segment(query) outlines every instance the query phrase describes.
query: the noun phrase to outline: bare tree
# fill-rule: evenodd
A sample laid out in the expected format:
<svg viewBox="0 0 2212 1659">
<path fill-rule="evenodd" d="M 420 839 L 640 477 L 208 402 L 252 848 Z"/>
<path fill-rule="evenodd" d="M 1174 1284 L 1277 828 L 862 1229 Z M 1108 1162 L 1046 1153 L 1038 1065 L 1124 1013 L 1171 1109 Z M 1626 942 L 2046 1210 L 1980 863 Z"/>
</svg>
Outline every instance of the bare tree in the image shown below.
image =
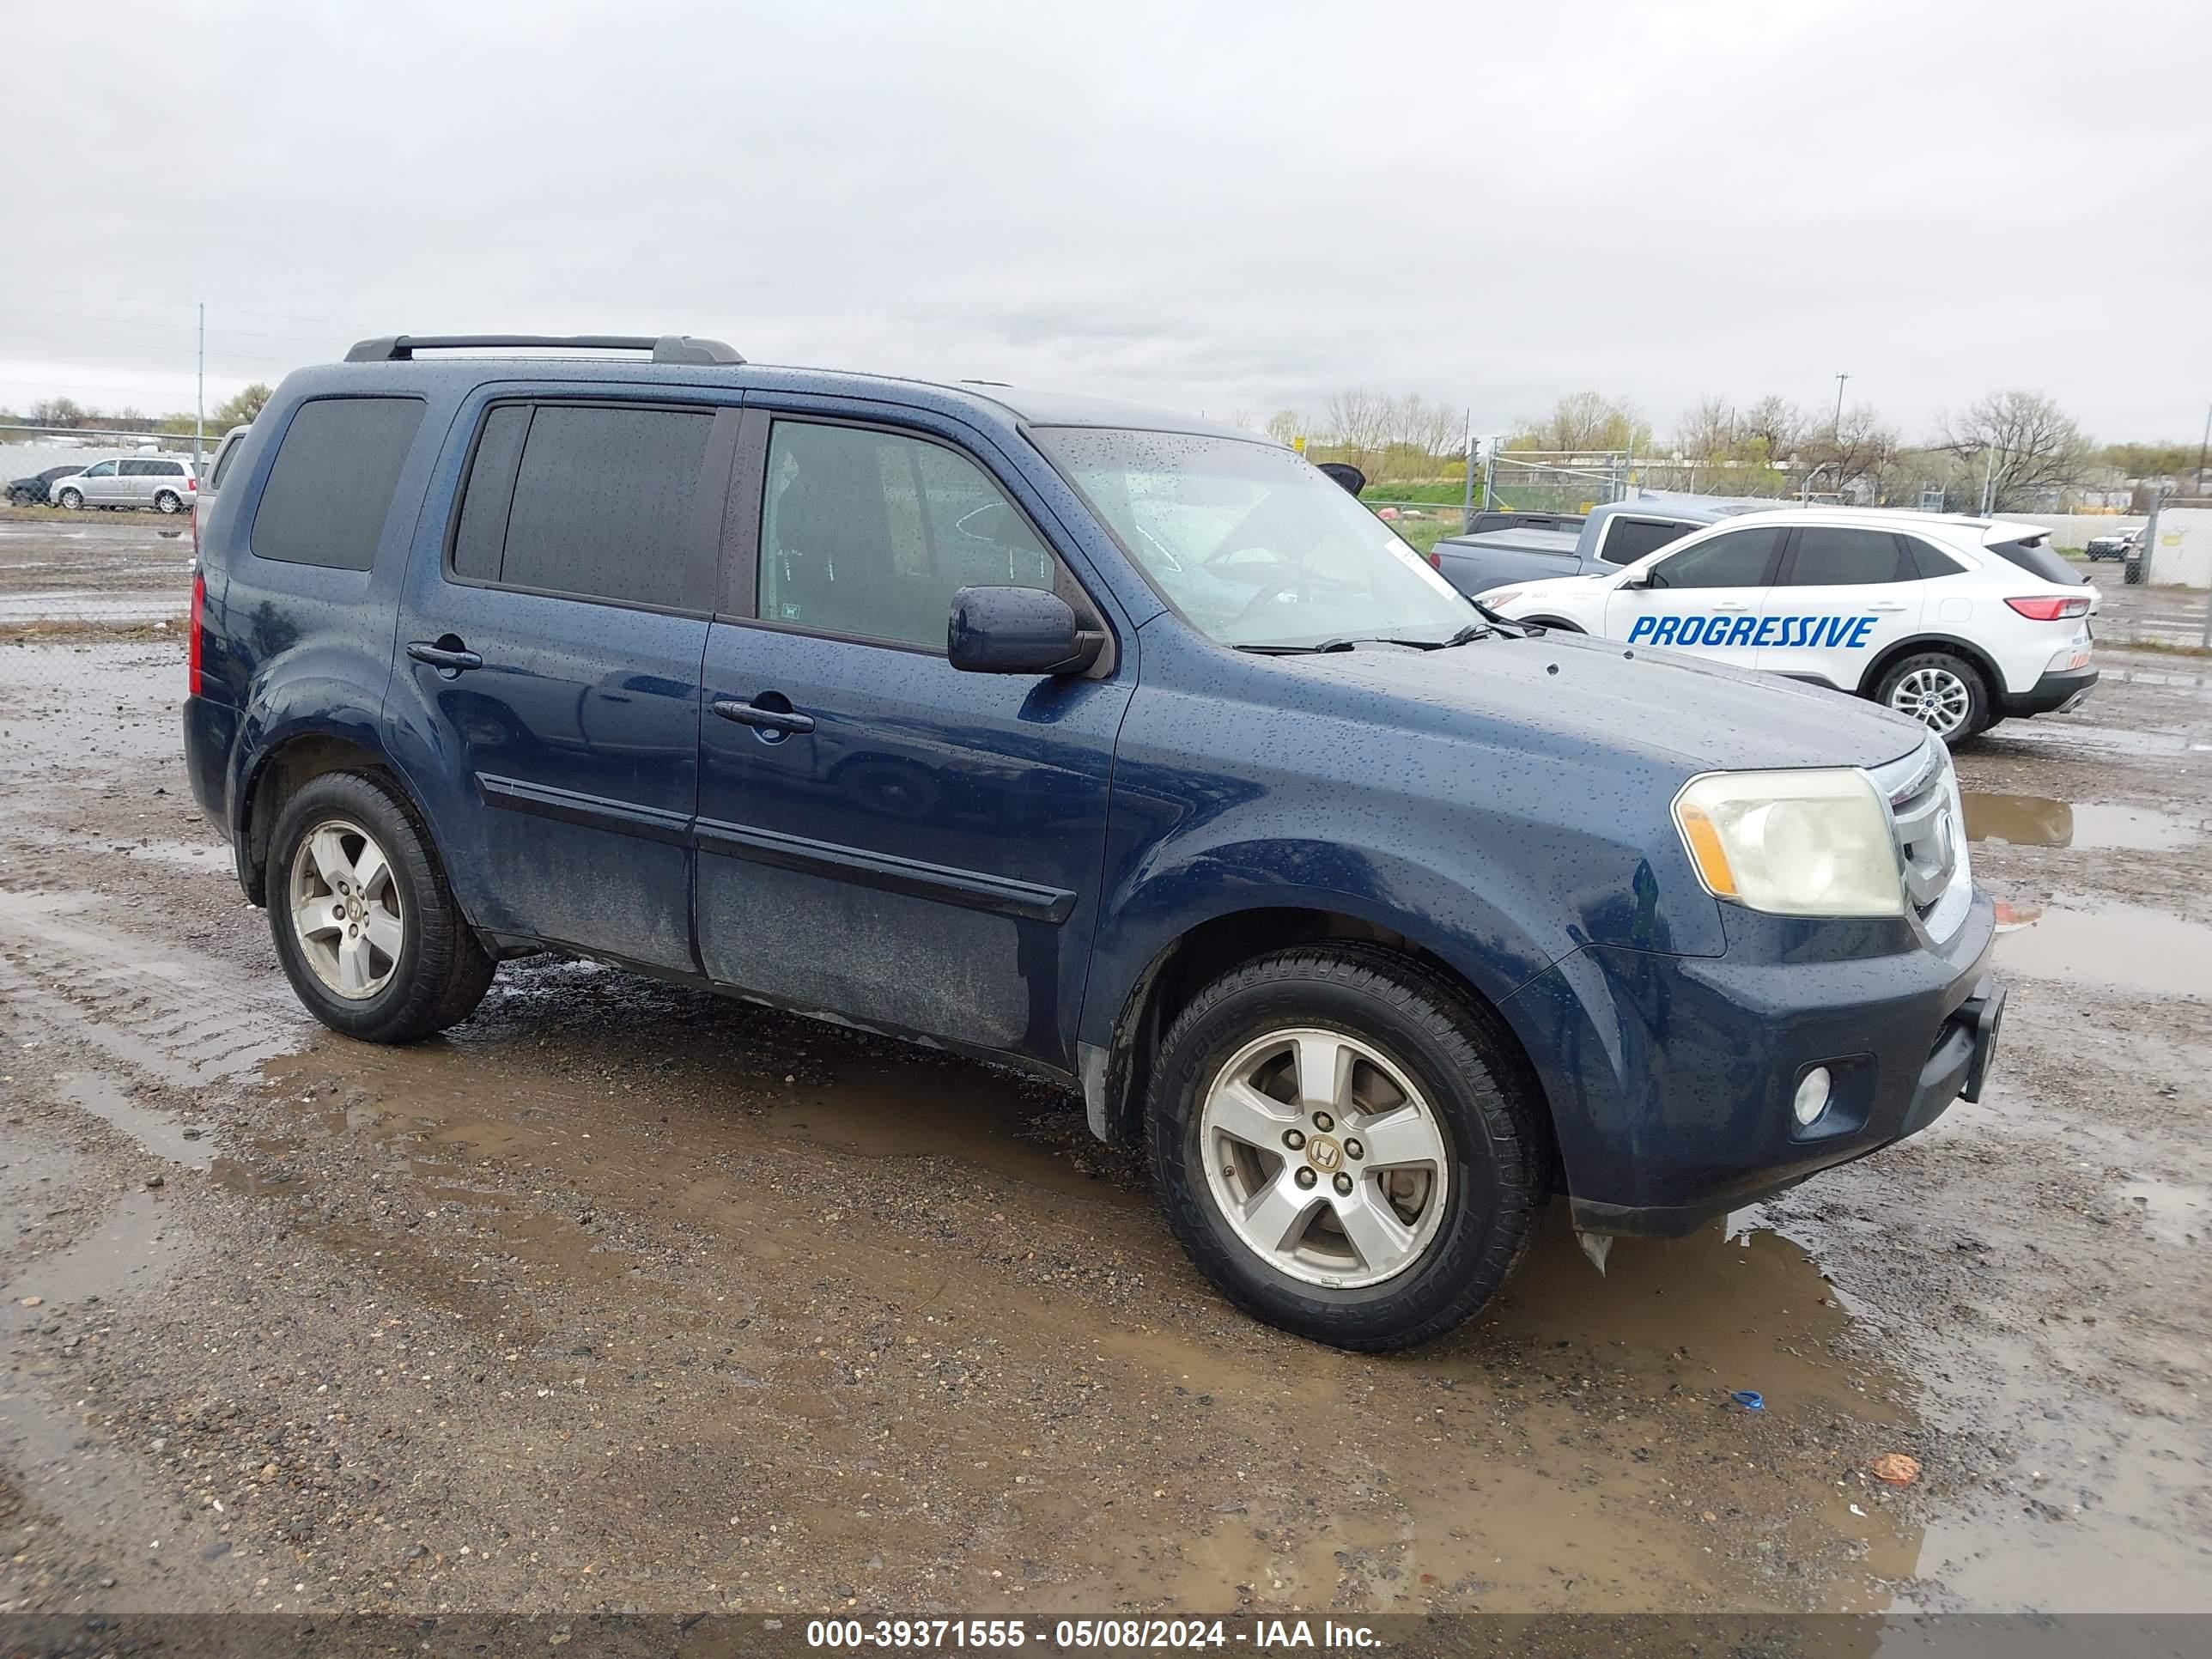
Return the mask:
<svg viewBox="0 0 2212 1659">
<path fill-rule="evenodd" d="M 1741 422 L 1739 414 L 1727 399 L 1711 395 L 1692 406 L 1677 424 L 1672 437 L 1673 451 L 1692 461 L 1709 462 L 1727 459 L 1736 443 Z"/>
<path fill-rule="evenodd" d="M 1310 431 L 1310 422 L 1303 413 L 1293 409 L 1285 408 L 1276 410 L 1267 417 L 1263 428 L 1267 435 L 1286 445 Z"/>
<path fill-rule="evenodd" d="M 1976 480 L 1989 480 L 1992 508 L 1999 512 L 2031 507 L 2039 495 L 2081 481 L 2096 466 L 2096 449 L 2075 422 L 2044 393 L 2010 390 L 1984 396 L 1957 420 L 1946 420 L 1942 426 L 1942 444 Z"/>
<path fill-rule="evenodd" d="M 1390 399 L 1385 395 L 1366 388 L 1354 388 L 1330 395 L 1322 417 L 1331 445 L 1344 459 L 1371 477 L 1376 477 L 1376 466 L 1389 441 L 1391 420 Z"/>
<path fill-rule="evenodd" d="M 1508 440 L 1509 447 L 1564 452 L 1649 451 L 1652 445 L 1652 428 L 1632 404 L 1587 391 L 1560 397 L 1547 418 L 1525 423 Z"/>
</svg>

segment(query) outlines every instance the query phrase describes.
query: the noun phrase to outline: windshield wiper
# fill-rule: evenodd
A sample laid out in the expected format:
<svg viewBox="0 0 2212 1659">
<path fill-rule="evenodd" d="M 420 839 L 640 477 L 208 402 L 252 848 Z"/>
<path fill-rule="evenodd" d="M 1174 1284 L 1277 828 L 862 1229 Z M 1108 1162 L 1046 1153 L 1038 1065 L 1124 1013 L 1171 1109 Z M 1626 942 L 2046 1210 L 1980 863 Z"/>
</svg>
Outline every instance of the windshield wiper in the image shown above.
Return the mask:
<svg viewBox="0 0 2212 1659">
<path fill-rule="evenodd" d="M 1234 648 L 1242 652 L 1260 654 L 1304 654 L 1332 653 L 1349 650 L 1360 642 L 1395 642 L 1370 641 L 1363 641 L 1350 638 L 1333 638 L 1312 644 L 1243 643 L 1236 645 Z"/>
</svg>

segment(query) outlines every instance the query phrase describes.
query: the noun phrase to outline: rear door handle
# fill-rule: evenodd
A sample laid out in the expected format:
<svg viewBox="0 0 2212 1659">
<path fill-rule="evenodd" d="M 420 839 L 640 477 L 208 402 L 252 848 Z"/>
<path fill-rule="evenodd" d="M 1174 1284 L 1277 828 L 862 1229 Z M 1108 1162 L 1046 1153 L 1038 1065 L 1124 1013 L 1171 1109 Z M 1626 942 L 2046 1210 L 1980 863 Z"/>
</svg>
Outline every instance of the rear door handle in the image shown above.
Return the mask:
<svg viewBox="0 0 2212 1659">
<path fill-rule="evenodd" d="M 786 711 L 760 707 L 753 703 L 731 699 L 715 699 L 711 706 L 717 715 L 740 724 L 778 732 L 802 734 L 813 732 L 816 722 L 812 716 L 794 711 Z"/>
<path fill-rule="evenodd" d="M 413 641 L 405 646 L 406 653 L 410 659 L 449 672 L 482 668 L 483 660 L 480 654 L 466 649 L 457 641 L 450 646 L 441 641 Z"/>
</svg>

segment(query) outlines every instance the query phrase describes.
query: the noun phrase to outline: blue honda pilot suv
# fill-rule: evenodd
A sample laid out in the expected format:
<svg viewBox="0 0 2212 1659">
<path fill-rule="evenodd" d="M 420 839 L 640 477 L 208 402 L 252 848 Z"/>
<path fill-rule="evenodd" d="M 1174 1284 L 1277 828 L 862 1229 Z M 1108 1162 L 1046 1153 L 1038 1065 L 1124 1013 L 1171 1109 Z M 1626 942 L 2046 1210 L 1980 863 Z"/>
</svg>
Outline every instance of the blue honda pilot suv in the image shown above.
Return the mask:
<svg viewBox="0 0 2212 1659">
<path fill-rule="evenodd" d="M 1198 419 L 1076 398 L 759 366 L 704 339 L 392 337 L 288 379 L 246 436 L 203 537 L 184 740 L 197 799 L 223 831 L 299 997 L 334 1030 L 373 1042 L 415 1040 L 467 1018 L 503 958 L 550 949 L 956 1049 L 1079 1088 L 1099 1137 L 1146 1145 L 1167 1218 L 1202 1271 L 1257 1317 L 1348 1349 L 1395 1348 L 1450 1329 L 1498 1289 L 1554 1193 L 1585 1233 L 1671 1233 L 1911 1133 L 1982 1085 L 2003 1000 L 1987 972 L 1993 909 L 1972 884 L 1948 755 L 1917 725 L 1832 693 L 1493 618 L 1454 591 L 1394 532 L 1288 448 Z"/>
</svg>

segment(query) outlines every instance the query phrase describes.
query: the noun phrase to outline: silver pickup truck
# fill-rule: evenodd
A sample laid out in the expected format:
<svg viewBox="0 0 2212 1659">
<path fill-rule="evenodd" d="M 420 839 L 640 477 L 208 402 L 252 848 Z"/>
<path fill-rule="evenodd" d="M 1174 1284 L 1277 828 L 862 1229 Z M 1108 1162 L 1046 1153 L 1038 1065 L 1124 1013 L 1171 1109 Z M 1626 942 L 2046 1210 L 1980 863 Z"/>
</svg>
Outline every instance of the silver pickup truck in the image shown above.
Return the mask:
<svg viewBox="0 0 2212 1659">
<path fill-rule="evenodd" d="M 1576 528 L 1553 528 L 1527 524 L 1442 539 L 1435 546 L 1431 562 L 1459 592 L 1471 597 L 1500 586 L 1553 577 L 1594 574 L 1624 566 L 1708 524 L 1758 504 L 1717 501 L 1702 497 L 1648 494 L 1635 500 L 1596 506 Z"/>
</svg>

